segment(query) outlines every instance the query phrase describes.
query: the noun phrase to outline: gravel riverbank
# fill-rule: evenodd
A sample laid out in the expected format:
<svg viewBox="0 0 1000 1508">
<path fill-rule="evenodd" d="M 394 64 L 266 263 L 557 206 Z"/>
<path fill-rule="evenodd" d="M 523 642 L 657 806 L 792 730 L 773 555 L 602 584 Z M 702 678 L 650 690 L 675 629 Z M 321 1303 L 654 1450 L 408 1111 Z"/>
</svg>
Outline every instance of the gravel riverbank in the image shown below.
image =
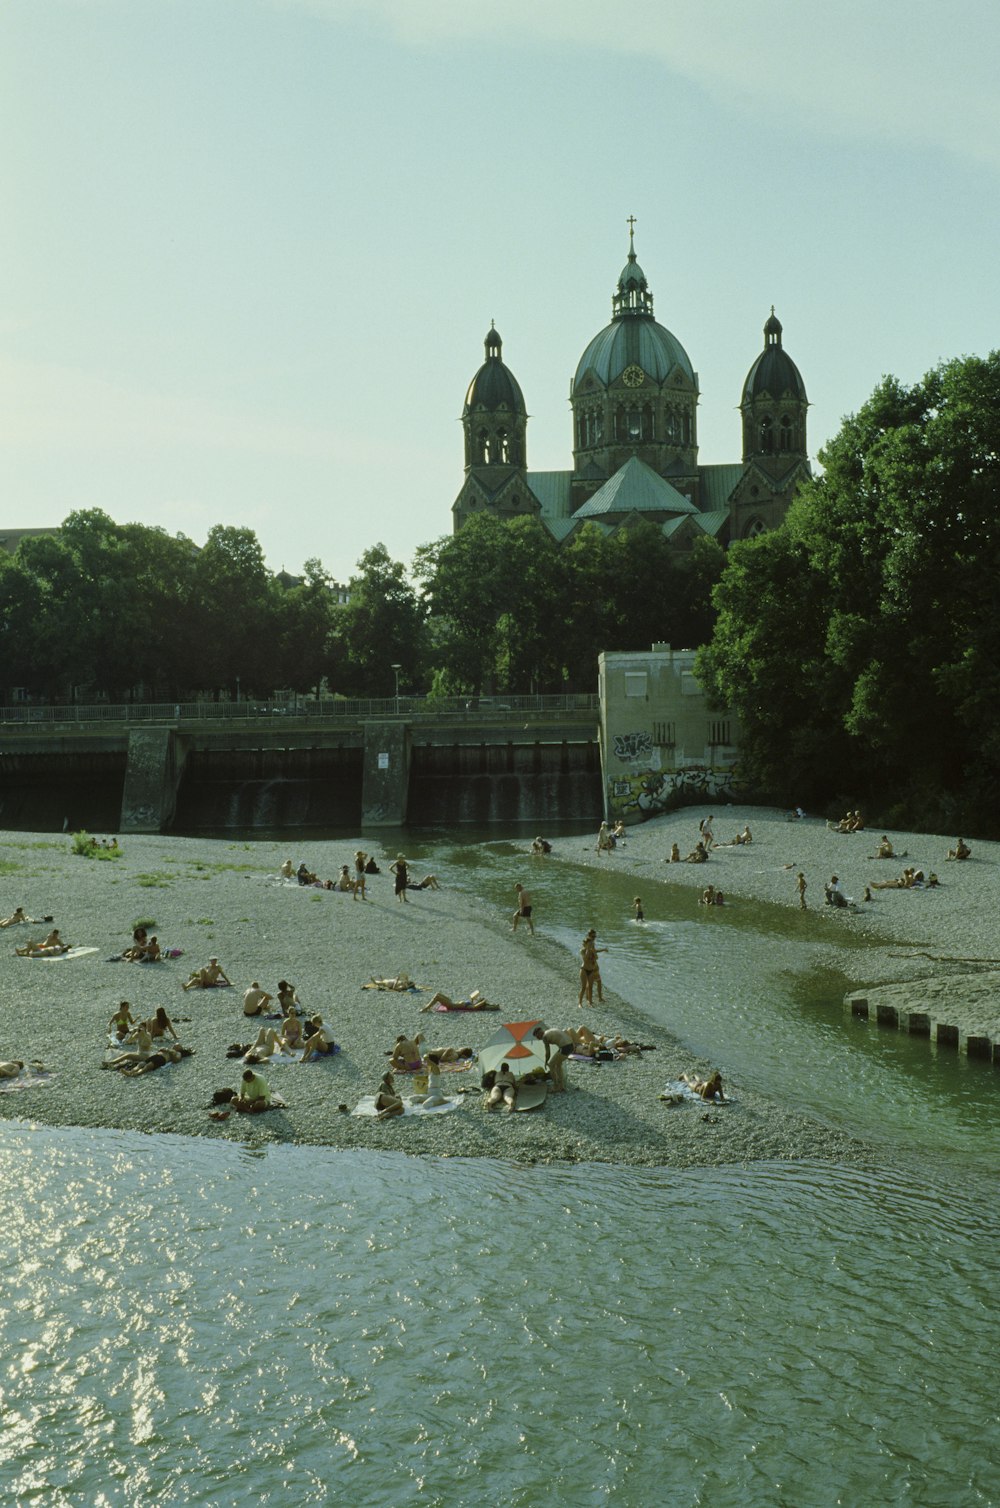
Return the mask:
<svg viewBox="0 0 1000 1508">
<path fill-rule="evenodd" d="M 4 832 L 0 837 L 0 911 L 54 916 L 66 940 L 97 951 L 55 963 L 17 958 L 13 947 L 45 929 L 18 927 L 0 932 L 0 1058 L 41 1059 L 52 1072 L 47 1086 L 0 1094 L 0 1115 L 47 1123 L 203 1135 L 258 1145 L 282 1142 L 388 1149 L 438 1156 L 494 1156 L 523 1161 L 569 1160 L 683 1166 L 810 1158 L 868 1162 L 871 1149 L 810 1117 L 731 1084 L 735 1103 L 712 1109 L 692 1102 L 671 1108 L 658 1098 L 665 1081 L 704 1067 L 612 993 L 600 1015 L 600 1028 L 658 1044 L 658 1051 L 619 1064 L 570 1068 L 570 1093 L 550 1096 L 540 1115 L 484 1114 L 475 1073 L 447 1075 L 447 1088 L 466 1090 L 455 1113 L 377 1122 L 340 1111 L 375 1090 L 396 1034 L 423 1030 L 427 1046 L 479 1044 L 505 1019 L 534 1018 L 565 1026 L 575 1015 L 575 960 L 544 935 L 511 938 L 506 916 L 454 889 L 423 890 L 404 906 L 394 900 L 387 867 L 396 850 L 375 849 L 384 873 L 370 881 L 369 900 L 275 883 L 279 863 L 295 845 L 152 836 L 126 838 L 118 860 L 92 861 L 72 855 L 66 837 Z M 560 841 L 552 861 L 614 865 L 645 883 L 703 886 L 708 878 L 727 892 L 765 903 L 798 905 L 794 872 L 807 869 L 810 902 L 822 903 L 823 871 L 836 869 L 856 893 L 863 874 L 896 873 L 896 865 L 864 862 L 874 848 L 872 834 L 835 835 L 818 822 L 785 823 L 780 813 L 730 807 L 717 815 L 716 838 L 727 838 L 749 821 L 754 845 L 717 851 L 707 866 L 663 864 L 674 837 L 687 852 L 704 809 L 688 809 L 629 831 L 627 845 L 606 858 L 581 839 Z M 914 954 L 989 954 L 994 927 L 988 906 L 998 846 L 975 843 L 969 864 L 942 864 L 950 840 L 893 834 L 894 842 L 943 874 L 940 892 L 886 892 L 856 913 L 830 913 L 829 924 L 887 941 L 858 955 L 869 979 L 901 979 L 942 965 Z M 226 1045 L 255 1035 L 242 1013 L 241 992 L 255 978 L 272 991 L 280 976 L 294 981 L 305 1008 L 322 1012 L 343 1048 L 333 1060 L 263 1070 L 289 1108 L 217 1123 L 207 1116 L 212 1090 L 236 1083 L 242 1065 L 225 1057 Z M 143 1015 L 164 1004 L 195 1056 L 137 1080 L 99 1071 L 107 1019 L 122 998 Z M 476 987 L 503 1008 L 497 1016 L 419 1014 L 427 995 L 364 991 L 365 980 L 404 969 L 418 984 L 459 996 Z M 183 949 L 183 957 L 150 967 L 112 961 L 140 918 L 153 922 L 162 945 Z M 183 980 L 214 953 L 236 988 L 182 993 Z M 308 843 L 310 860 L 321 874 L 335 874 L 360 843 Z"/>
</svg>

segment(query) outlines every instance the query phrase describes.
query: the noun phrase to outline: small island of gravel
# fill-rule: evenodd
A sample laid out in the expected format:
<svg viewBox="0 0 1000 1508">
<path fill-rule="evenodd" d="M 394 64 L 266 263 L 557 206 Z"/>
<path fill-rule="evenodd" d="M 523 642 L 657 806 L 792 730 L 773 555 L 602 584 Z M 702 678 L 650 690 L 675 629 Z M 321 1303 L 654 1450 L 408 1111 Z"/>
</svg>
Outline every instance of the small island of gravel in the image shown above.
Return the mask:
<svg viewBox="0 0 1000 1508">
<path fill-rule="evenodd" d="M 377 1122 L 343 1112 L 375 1089 L 386 1066 L 385 1051 L 398 1035 L 424 1031 L 426 1047 L 480 1045 L 501 1021 L 534 1018 L 561 1025 L 574 1013 L 574 959 L 544 935 L 512 945 L 507 916 L 454 889 L 420 891 L 407 906 L 395 903 L 383 844 L 375 850 L 383 873 L 369 885 L 367 900 L 277 882 L 290 844 L 141 835 L 123 840 L 121 857 L 100 863 L 73 855 L 65 837 L 7 832 L 0 836 L 0 910 L 54 916 L 66 939 L 97 951 L 59 963 L 16 958 L 13 944 L 38 928 L 0 932 L 0 1058 L 40 1059 L 52 1072 L 46 1087 L 0 1094 L 0 1114 L 55 1125 L 94 1126 L 221 1137 L 258 1145 L 292 1143 L 395 1150 L 415 1154 L 684 1166 L 811 1158 L 870 1162 L 872 1149 L 811 1117 L 737 1085 L 733 1105 L 670 1107 L 658 1098 L 664 1081 L 707 1068 L 613 993 L 600 1013 L 599 1029 L 658 1044 L 658 1051 L 607 1071 L 574 1071 L 570 1093 L 549 1096 L 542 1115 L 485 1115 L 475 1072 L 449 1075 L 448 1087 L 467 1091 L 455 1113 Z M 705 809 L 687 809 L 629 830 L 626 846 L 602 856 L 585 839 L 563 839 L 547 862 L 597 863 L 634 873 L 644 886 L 715 884 L 763 904 L 798 905 L 793 873 L 807 869 L 810 899 L 821 905 L 824 870 L 837 869 L 853 887 L 871 868 L 872 834 L 833 835 L 819 822 L 786 823 L 781 812 L 736 807 L 717 812 L 717 839 L 749 822 L 756 839 L 750 847 L 715 850 L 708 866 L 663 864 L 673 840 L 689 847 Z M 940 969 L 939 955 L 981 955 L 997 845 L 975 843 L 975 864 L 953 865 L 941 891 L 892 895 L 893 901 L 926 903 L 920 913 L 880 904 L 829 919 L 860 934 L 859 979 L 897 980 Z M 242 1064 L 226 1057 L 227 1045 L 256 1035 L 241 1011 L 241 991 L 255 979 L 272 990 L 280 976 L 292 980 L 306 1009 L 322 1013 L 342 1049 L 334 1060 L 264 1070 L 289 1108 L 218 1123 L 207 1113 L 214 1090 L 237 1082 Z M 193 1057 L 133 1081 L 100 1070 L 107 1019 L 122 998 L 141 1016 L 165 1004 Z M 420 985 L 458 996 L 474 987 L 503 1008 L 495 1015 L 419 1013 L 429 995 L 363 990 L 365 981 L 403 969 Z M 111 962 L 139 917 L 154 919 L 162 946 L 183 949 L 183 956 L 154 966 Z M 215 953 L 236 987 L 183 993 L 182 982 Z M 308 844 L 310 858 L 321 874 L 335 874 L 358 843 L 343 841 Z M 949 839 L 894 834 L 895 845 L 941 861 Z"/>
</svg>

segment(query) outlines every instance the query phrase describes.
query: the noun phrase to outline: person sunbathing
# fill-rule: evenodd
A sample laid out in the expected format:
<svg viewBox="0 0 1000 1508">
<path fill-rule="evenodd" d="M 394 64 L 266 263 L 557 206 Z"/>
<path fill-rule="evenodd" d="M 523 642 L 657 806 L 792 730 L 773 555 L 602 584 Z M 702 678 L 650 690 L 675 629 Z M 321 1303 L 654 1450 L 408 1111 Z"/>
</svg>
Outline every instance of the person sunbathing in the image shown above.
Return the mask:
<svg viewBox="0 0 1000 1508">
<path fill-rule="evenodd" d="M 423 1065 L 420 1044 L 424 1039 L 419 1033 L 412 1039 L 407 1038 L 402 1034 L 397 1037 L 391 1054 L 390 1065 L 392 1069 L 415 1072 L 420 1070 Z"/>
<path fill-rule="evenodd" d="M 407 882 L 406 890 L 423 890 L 427 888 L 441 889 L 437 877 L 433 874 L 428 874 L 423 879 L 418 882 Z"/>
<path fill-rule="evenodd" d="M 192 1050 L 180 1047 L 163 1044 L 147 1058 L 142 1062 L 120 1070 L 122 1076 L 129 1077 L 138 1076 L 155 1071 L 169 1063 L 179 1062 L 183 1057 L 191 1055 Z"/>
<path fill-rule="evenodd" d="M 913 888 L 915 883 L 922 883 L 923 876 L 921 871 L 921 881 L 916 881 L 916 875 L 918 871 L 910 867 L 906 867 L 897 879 L 880 882 L 873 881 L 869 883 L 869 889 L 886 889 L 890 888 L 905 889 Z"/>
<path fill-rule="evenodd" d="M 143 1062 L 150 1056 L 152 1049 L 152 1038 L 144 1023 L 138 1028 L 134 1049 L 107 1060 L 100 1065 L 102 1070 L 133 1067 Z"/>
<path fill-rule="evenodd" d="M 273 1028 L 261 1026 L 256 1039 L 242 1056 L 248 1064 L 255 1064 L 265 1061 L 282 1050 L 282 1040 Z"/>
<path fill-rule="evenodd" d="M 69 951 L 71 945 L 63 941 L 57 928 L 53 928 L 47 936 L 40 941 L 30 940 L 22 947 L 15 950 L 21 957 L 46 953 L 61 953 Z"/>
<path fill-rule="evenodd" d="M 317 874 L 309 870 L 304 860 L 300 865 L 297 871 L 297 878 L 299 886 L 312 886 L 317 884 L 318 880 Z"/>
<path fill-rule="evenodd" d="M 181 986 L 186 991 L 192 988 L 212 988 L 223 985 L 230 986 L 231 981 L 220 966 L 217 958 L 212 957 L 207 965 L 193 971 L 189 980 Z"/>
<path fill-rule="evenodd" d="M 963 861 L 968 859 L 971 855 L 972 850 L 965 842 L 963 838 L 958 837 L 955 848 L 949 850 L 947 856 L 947 860 L 954 860 Z"/>
<path fill-rule="evenodd" d="M 434 1049 L 432 1054 L 442 1063 L 452 1063 L 472 1060 L 475 1056 L 475 1050 L 470 1046 L 459 1047 L 448 1046 Z"/>
<path fill-rule="evenodd" d="M 410 991 L 415 988 L 412 981 L 407 973 L 401 972 L 396 976 L 381 978 L 372 976 L 369 986 L 382 990 L 400 992 Z"/>
<path fill-rule="evenodd" d="M 671 846 L 669 861 L 670 863 L 682 862 L 678 843 L 674 842 Z"/>
<path fill-rule="evenodd" d="M 23 1060 L 5 1060 L 0 1062 L 0 1079 L 12 1079 L 18 1077 L 23 1070 L 25 1065 Z"/>
<path fill-rule="evenodd" d="M 345 863 L 341 868 L 338 878 L 334 883 L 333 888 L 341 892 L 354 892 L 354 898 L 357 899 L 356 892 L 355 882 L 351 876 L 347 865 Z"/>
<path fill-rule="evenodd" d="M 290 857 L 285 859 L 279 868 L 279 874 L 285 879 L 291 879 L 295 876 L 295 871 L 292 860 Z"/>
<path fill-rule="evenodd" d="M 491 1111 L 500 1104 L 505 1104 L 508 1112 L 513 1111 L 516 1103 L 517 1083 L 507 1063 L 502 1063 L 494 1078 L 493 1082 L 489 1089 L 485 1105 L 486 1111 Z"/>
<path fill-rule="evenodd" d="M 403 1100 L 396 1090 L 392 1073 L 385 1073 L 375 1096 L 374 1103 L 376 1118 L 380 1120 L 405 1114 L 405 1105 Z"/>
<path fill-rule="evenodd" d="M 872 857 L 877 860 L 892 859 L 896 856 L 891 842 L 886 835 L 882 835 L 876 853 Z"/>
<path fill-rule="evenodd" d="M 704 841 L 699 840 L 694 849 L 687 855 L 683 861 L 689 863 L 700 863 L 707 862 L 709 858 L 709 853 Z"/>
<path fill-rule="evenodd" d="M 442 1085 L 440 1069 L 442 1058 L 438 1051 L 428 1053 L 426 1061 L 428 1083 L 426 1092 L 411 1096 L 411 1102 L 422 1104 L 426 1108 L 446 1103 L 446 1098 L 442 1091 Z"/>
<path fill-rule="evenodd" d="M 305 1063 L 315 1057 L 333 1054 L 336 1046 L 332 1029 L 324 1023 L 320 1015 L 315 1015 L 304 1029 L 303 1053 L 299 1063 Z"/>
<path fill-rule="evenodd" d="M 137 1024 L 131 1013 L 129 1001 L 122 1001 L 108 1023 L 108 1031 L 116 1036 L 119 1042 L 123 1042 L 130 1032 Z"/>
<path fill-rule="evenodd" d="M 467 1000 L 455 1001 L 441 991 L 437 992 L 427 1004 L 420 1008 L 420 1013 L 425 1013 L 434 1009 L 439 1005 L 443 1006 L 445 1010 L 490 1010 L 499 1009 L 490 1003 L 477 990 L 472 992 Z"/>
<path fill-rule="evenodd" d="M 134 961 L 145 963 L 154 963 L 162 960 L 162 951 L 155 935 L 148 939 L 143 948 L 131 950 Z"/>
<path fill-rule="evenodd" d="M 10 917 L 0 920 L 0 928 L 5 928 L 11 926 L 29 922 L 29 918 L 24 913 L 23 907 L 18 906 Z"/>
<path fill-rule="evenodd" d="M 292 1051 L 303 1045 L 303 1025 L 293 1005 L 282 1022 L 281 1039 L 283 1050 Z"/>
<path fill-rule="evenodd" d="M 702 1099 L 706 1101 L 713 1101 L 717 1099 L 722 1102 L 727 1102 L 723 1090 L 721 1073 L 716 1071 L 708 1079 L 700 1079 L 693 1075 L 681 1074 L 680 1079 Z"/>
</svg>

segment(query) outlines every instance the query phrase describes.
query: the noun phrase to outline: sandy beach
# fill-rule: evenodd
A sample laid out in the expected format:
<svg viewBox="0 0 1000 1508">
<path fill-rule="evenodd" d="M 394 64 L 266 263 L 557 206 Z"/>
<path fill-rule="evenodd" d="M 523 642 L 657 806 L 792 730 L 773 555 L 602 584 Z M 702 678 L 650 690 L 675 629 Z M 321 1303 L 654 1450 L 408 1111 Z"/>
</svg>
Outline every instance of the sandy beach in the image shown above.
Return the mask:
<svg viewBox="0 0 1000 1508">
<path fill-rule="evenodd" d="M 481 1045 L 501 1021 L 541 1017 L 548 1025 L 574 1024 L 576 960 L 545 935 L 511 938 L 508 914 L 453 889 L 420 891 L 406 906 L 395 902 L 387 869 L 400 841 L 308 843 L 310 861 L 322 875 L 335 874 L 357 846 L 373 847 L 384 872 L 371 882 L 368 901 L 277 882 L 278 865 L 298 844 L 152 836 L 126 838 L 121 859 L 97 862 L 75 856 L 63 836 L 0 833 L 0 911 L 54 916 L 67 942 L 97 950 L 62 962 L 16 958 L 13 947 L 47 929 L 18 927 L 0 932 L 0 1058 L 40 1059 L 52 1072 L 46 1086 L 0 1094 L 0 1115 L 49 1123 L 224 1137 L 256 1147 L 280 1142 L 386 1149 L 417 1154 L 685 1166 L 813 1157 L 866 1163 L 872 1150 L 809 1116 L 736 1085 L 730 1106 L 666 1105 L 658 1098 L 665 1081 L 706 1067 L 612 993 L 593 1026 L 657 1045 L 657 1052 L 603 1068 L 572 1067 L 569 1093 L 552 1095 L 539 1115 L 484 1114 L 476 1071 L 446 1075 L 445 1087 L 462 1100 L 455 1112 L 378 1122 L 346 1113 L 377 1087 L 395 1036 L 422 1030 L 426 1047 Z M 846 912 L 823 906 L 823 882 L 834 872 L 857 899 L 870 879 L 895 877 L 902 864 L 871 861 L 880 833 L 835 834 L 820 820 L 786 821 L 784 812 L 732 806 L 716 812 L 715 838 L 724 842 L 749 822 L 755 841 L 748 847 L 717 848 L 708 865 L 666 864 L 672 842 L 689 852 L 708 808 L 688 808 L 629 831 L 625 846 L 599 856 L 591 838 L 560 839 L 545 862 L 603 866 L 632 874 L 648 908 L 660 885 L 700 890 L 709 880 L 740 903 L 799 908 L 795 873 L 806 872 L 808 904 L 837 937 L 857 936 L 856 984 L 899 981 L 982 967 L 995 956 L 995 877 L 1000 845 L 976 842 L 967 864 L 944 862 L 955 837 L 890 833 L 897 851 L 942 876 L 940 890 L 874 892 L 875 900 Z M 225 1057 L 229 1043 L 252 1040 L 258 1025 L 242 1016 L 241 992 L 255 979 L 271 991 L 281 976 L 294 982 L 305 1010 L 320 1012 L 333 1028 L 342 1051 L 320 1063 L 277 1065 L 261 1070 L 288 1109 L 214 1122 L 207 1111 L 214 1090 L 236 1084 L 243 1064 Z M 134 1080 L 100 1070 L 108 1017 L 123 998 L 143 1017 L 164 1004 L 193 1057 Z M 184 956 L 152 967 L 112 961 L 140 918 L 153 922 L 162 946 L 182 948 Z M 460 998 L 474 987 L 503 1008 L 499 1014 L 420 1014 L 433 989 Z M 235 988 L 183 993 L 182 981 L 216 954 Z M 404 970 L 426 993 L 396 994 L 363 989 L 366 980 Z M 412 869 L 422 875 L 419 848 Z"/>
</svg>

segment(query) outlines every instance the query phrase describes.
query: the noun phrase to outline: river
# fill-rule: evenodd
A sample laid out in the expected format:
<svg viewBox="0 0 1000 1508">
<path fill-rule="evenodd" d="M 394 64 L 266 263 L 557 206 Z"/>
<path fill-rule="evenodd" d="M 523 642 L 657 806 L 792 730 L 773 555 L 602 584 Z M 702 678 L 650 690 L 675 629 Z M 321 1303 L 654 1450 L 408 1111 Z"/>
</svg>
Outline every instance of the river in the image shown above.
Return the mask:
<svg viewBox="0 0 1000 1508">
<path fill-rule="evenodd" d="M 814 939 L 784 913 L 745 905 L 691 920 L 689 904 L 648 889 L 644 928 L 629 920 L 633 880 L 555 864 L 530 872 L 540 928 L 576 947 L 581 914 L 589 917 L 608 946 L 606 983 L 723 1069 L 729 1082 L 773 1088 L 778 1071 L 791 1099 L 875 1145 L 870 1170 L 807 1162 L 678 1172 L 593 1166 L 519 1167 L 477 1159 L 430 1163 L 389 1154 L 283 1147 L 258 1155 L 218 1142 L 0 1124 L 0 1208 L 5 1236 L 1 1314 L 4 1496 L 16 1504 L 320 1504 L 697 1505 L 955 1505 L 999 1503 L 996 1295 L 1000 1231 L 995 1070 L 851 1020 L 840 1004 L 846 977 L 818 920 Z M 492 903 L 509 888 L 510 844 L 437 841 L 429 834 L 421 849 L 445 881 L 459 879 Z"/>
</svg>

